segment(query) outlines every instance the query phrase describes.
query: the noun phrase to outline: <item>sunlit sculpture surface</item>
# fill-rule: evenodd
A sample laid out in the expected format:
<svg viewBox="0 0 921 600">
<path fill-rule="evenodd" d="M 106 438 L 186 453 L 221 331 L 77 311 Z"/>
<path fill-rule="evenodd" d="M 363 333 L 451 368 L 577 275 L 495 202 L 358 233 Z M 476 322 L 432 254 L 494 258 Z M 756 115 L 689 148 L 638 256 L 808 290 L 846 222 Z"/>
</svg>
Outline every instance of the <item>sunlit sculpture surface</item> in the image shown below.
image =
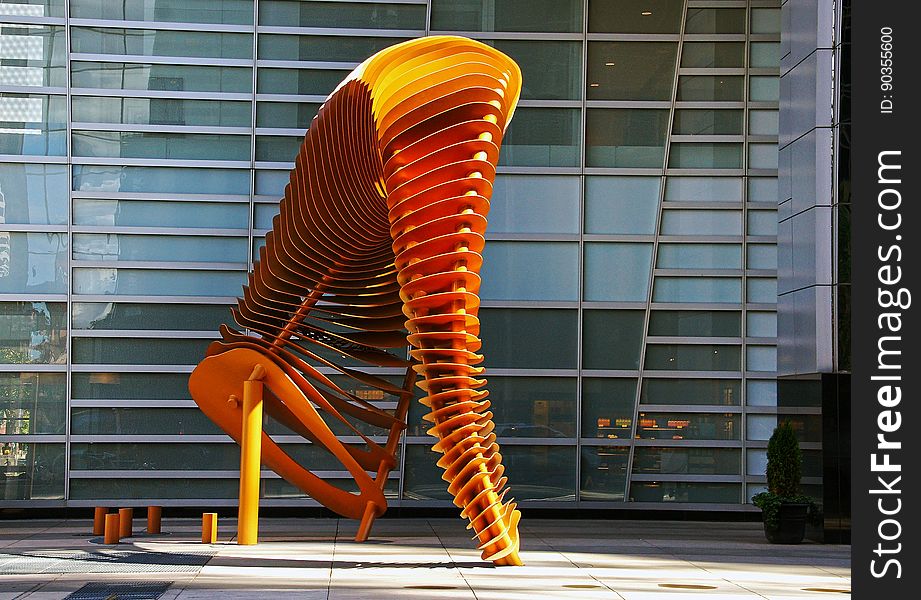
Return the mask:
<svg viewBox="0 0 921 600">
<path fill-rule="evenodd" d="M 408 41 L 380 51 L 354 70 L 327 99 L 305 136 L 271 232 L 233 314 L 237 323 L 255 336 L 222 326 L 223 341 L 213 343 L 189 380 L 193 398 L 211 419 L 242 445 L 241 479 L 255 475 L 241 484 L 241 525 L 257 518 L 259 461 L 336 513 L 362 520 L 357 539 L 366 539 L 373 519 L 387 509 L 383 489 L 394 460 L 417 373 L 422 375 L 428 416 L 448 489 L 475 532 L 483 559 L 500 564 L 520 564 L 516 503 L 504 499 L 507 487 L 480 368 L 478 297 L 486 221 L 502 136 L 520 95 L 520 70 L 510 58 L 486 45 L 461 37 L 441 36 Z M 261 430 L 263 400 L 267 415 L 331 453 L 353 475 L 358 495 L 325 482 L 298 463 Z M 393 415 L 346 391 L 347 386 L 318 372 L 322 365 L 399 399 Z M 407 367 L 403 387 L 338 363 L 343 359 L 383 367 Z M 365 423 L 390 432 L 383 446 L 369 439 Z M 327 423 L 363 441 L 363 445 L 342 445 Z M 412 345 L 411 362 L 386 350 Z M 254 508 L 243 508 L 245 494 L 254 494 Z"/>
</svg>

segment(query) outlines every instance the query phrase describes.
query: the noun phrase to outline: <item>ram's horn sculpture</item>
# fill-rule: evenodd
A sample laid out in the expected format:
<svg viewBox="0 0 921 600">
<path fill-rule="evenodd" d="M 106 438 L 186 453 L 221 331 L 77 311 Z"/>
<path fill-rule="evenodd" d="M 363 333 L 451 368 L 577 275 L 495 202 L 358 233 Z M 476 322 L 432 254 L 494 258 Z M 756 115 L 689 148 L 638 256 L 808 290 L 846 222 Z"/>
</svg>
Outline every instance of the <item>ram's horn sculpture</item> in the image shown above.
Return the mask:
<svg viewBox="0 0 921 600">
<path fill-rule="evenodd" d="M 478 319 L 480 276 L 486 219 L 502 137 L 518 100 L 521 84 L 520 69 L 509 57 L 484 44 L 461 37 L 437 36 L 405 42 L 380 51 L 355 69 L 327 99 L 308 129 L 271 230 L 232 316 L 244 333 L 222 326 L 223 341 L 213 342 L 189 380 L 192 396 L 206 414 L 239 443 L 243 386 L 256 370 L 265 387 L 265 411 L 278 422 L 334 455 L 356 480 L 357 494 L 323 481 L 291 457 L 266 434 L 262 433 L 262 463 L 321 503 L 343 516 L 361 519 L 365 537 L 372 520 L 387 508 L 383 488 L 392 467 L 418 372 L 431 427 L 449 491 L 475 534 L 484 559 L 502 565 L 519 565 L 518 510 L 510 498 L 482 375 Z M 397 398 L 395 413 L 385 411 L 346 390 L 317 367 L 325 367 Z M 406 367 L 403 387 L 339 363 L 341 359 L 381 367 Z M 361 445 L 341 443 L 327 422 L 363 441 Z M 364 423 L 389 432 L 384 446 L 373 442 Z"/>
</svg>

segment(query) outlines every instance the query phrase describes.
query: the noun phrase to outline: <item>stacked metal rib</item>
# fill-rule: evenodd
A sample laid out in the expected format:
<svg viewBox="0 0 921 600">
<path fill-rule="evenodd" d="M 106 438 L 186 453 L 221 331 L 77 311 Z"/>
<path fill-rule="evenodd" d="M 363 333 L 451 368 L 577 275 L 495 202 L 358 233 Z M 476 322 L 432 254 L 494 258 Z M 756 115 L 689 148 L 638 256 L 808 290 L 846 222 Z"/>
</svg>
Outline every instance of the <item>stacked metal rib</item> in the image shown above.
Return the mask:
<svg viewBox="0 0 921 600">
<path fill-rule="evenodd" d="M 411 355 L 421 363 L 414 368 L 426 378 L 420 385 L 428 394 L 422 401 L 432 410 L 425 418 L 434 424 L 429 433 L 440 439 L 433 449 L 444 454 L 437 464 L 445 470 L 443 476 L 480 544 L 483 559 L 500 564 L 520 564 L 517 524 L 521 516 L 514 501 L 505 499 L 507 482 L 487 398 L 482 374 L 478 320 L 480 276 L 486 219 L 503 131 L 517 101 L 520 77 L 517 66 L 508 57 L 483 44 L 455 38 L 429 38 L 406 59 L 382 72 L 373 88 L 393 244 L 412 351 Z"/>
</svg>

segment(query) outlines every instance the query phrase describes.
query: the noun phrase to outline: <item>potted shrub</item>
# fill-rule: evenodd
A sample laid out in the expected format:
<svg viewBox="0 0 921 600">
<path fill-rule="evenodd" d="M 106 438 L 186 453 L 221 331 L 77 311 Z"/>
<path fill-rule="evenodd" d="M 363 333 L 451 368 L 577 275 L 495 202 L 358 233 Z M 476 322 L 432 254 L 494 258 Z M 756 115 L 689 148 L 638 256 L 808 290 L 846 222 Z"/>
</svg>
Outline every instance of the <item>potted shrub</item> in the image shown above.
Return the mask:
<svg viewBox="0 0 921 600">
<path fill-rule="evenodd" d="M 804 537 L 807 520 L 816 517 L 818 512 L 811 498 L 798 493 L 801 477 L 801 451 L 792 425 L 787 421 L 782 421 L 775 429 L 769 441 L 767 452 L 767 475 L 768 490 L 752 497 L 752 502 L 762 510 L 765 534 L 770 543 L 791 544 L 800 543 Z"/>
</svg>

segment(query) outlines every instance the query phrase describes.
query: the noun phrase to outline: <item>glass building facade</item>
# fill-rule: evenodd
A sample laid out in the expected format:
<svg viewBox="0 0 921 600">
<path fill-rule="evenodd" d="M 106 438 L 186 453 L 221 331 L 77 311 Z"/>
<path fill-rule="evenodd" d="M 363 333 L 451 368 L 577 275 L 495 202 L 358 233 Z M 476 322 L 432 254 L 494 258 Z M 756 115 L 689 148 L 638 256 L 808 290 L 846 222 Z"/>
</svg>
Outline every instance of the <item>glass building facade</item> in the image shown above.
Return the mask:
<svg viewBox="0 0 921 600">
<path fill-rule="evenodd" d="M 515 58 L 524 70 L 523 98 L 504 143 L 491 209 L 483 275 L 482 334 L 497 429 L 514 493 L 526 506 L 611 508 L 663 506 L 736 510 L 764 486 L 765 444 L 779 418 L 791 418 L 801 437 L 807 488 L 821 484 L 821 407 L 778 406 L 776 389 L 778 140 L 780 0 L 405 0 L 377 1 L 198 0 L 0 0 L 0 441 L 0 506 L 83 506 L 113 500 L 180 505 L 235 504 L 239 448 L 200 413 L 187 392 L 187 378 L 229 313 L 271 223 L 304 131 L 328 92 L 365 57 L 391 44 L 428 34 L 455 33 L 483 40 Z M 449 506 L 447 494 L 417 404 L 387 490 L 393 506 Z M 302 463 L 348 486 L 347 474 L 334 460 L 269 423 L 266 428 Z M 313 505 L 288 484 L 266 472 L 263 505 Z M 373 390 L 354 392 L 390 408 Z M 377 368 L 370 371 L 399 378 L 400 372 Z"/>
</svg>

